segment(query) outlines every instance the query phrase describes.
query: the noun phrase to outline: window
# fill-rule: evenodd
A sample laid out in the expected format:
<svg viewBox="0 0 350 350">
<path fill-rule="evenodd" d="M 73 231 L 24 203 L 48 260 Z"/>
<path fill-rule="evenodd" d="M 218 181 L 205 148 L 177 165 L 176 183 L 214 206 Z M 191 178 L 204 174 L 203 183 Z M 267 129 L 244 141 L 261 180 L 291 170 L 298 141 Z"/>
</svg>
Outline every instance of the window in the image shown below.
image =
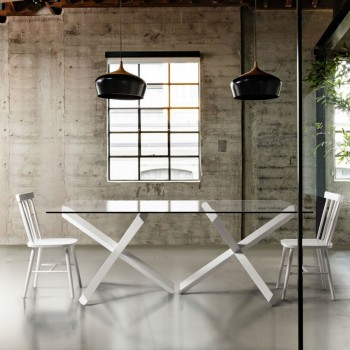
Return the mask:
<svg viewBox="0 0 350 350">
<path fill-rule="evenodd" d="M 108 181 L 198 181 L 200 177 L 200 140 L 199 127 L 200 123 L 199 68 L 199 54 L 181 53 L 179 58 L 161 53 L 137 53 L 124 53 L 123 63 L 125 69 L 129 72 L 139 76 L 147 82 L 147 89 L 143 100 L 137 101 L 108 100 Z M 119 65 L 119 57 L 108 57 L 108 71 L 115 71 Z M 107 57 L 111 56 L 115 53 L 107 53 Z"/>
<path fill-rule="evenodd" d="M 344 180 L 350 181 L 350 117 L 349 113 L 335 109 L 334 114 L 334 156 L 334 172 L 335 180 L 345 181 Z M 346 77 L 342 77 L 342 84 L 337 88 L 337 93 L 346 98 L 349 94 L 350 84 L 350 66 L 345 69 L 341 65 L 350 65 L 350 62 L 343 61 L 339 68 L 339 72 L 347 72 L 348 76 Z"/>
</svg>

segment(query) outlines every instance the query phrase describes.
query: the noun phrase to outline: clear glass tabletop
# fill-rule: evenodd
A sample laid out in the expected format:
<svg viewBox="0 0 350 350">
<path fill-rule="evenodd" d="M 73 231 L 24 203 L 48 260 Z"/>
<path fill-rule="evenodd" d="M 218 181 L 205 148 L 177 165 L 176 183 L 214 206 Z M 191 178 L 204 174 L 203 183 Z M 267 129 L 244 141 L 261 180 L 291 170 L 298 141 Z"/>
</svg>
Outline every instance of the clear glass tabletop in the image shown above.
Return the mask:
<svg viewBox="0 0 350 350">
<path fill-rule="evenodd" d="M 46 213 L 68 213 L 72 212 L 81 213 L 207 213 L 213 211 L 217 213 L 279 213 L 283 212 L 288 213 L 297 213 L 297 209 L 295 205 L 281 200 L 76 200 L 65 203 L 61 206 L 46 211 Z"/>
</svg>

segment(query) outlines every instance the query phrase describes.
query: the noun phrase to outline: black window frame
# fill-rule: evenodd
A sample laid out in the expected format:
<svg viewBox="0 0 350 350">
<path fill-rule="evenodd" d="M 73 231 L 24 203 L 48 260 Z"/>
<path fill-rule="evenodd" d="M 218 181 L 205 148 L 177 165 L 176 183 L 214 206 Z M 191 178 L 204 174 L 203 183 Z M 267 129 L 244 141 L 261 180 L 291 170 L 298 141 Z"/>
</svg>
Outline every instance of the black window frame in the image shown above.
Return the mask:
<svg viewBox="0 0 350 350">
<path fill-rule="evenodd" d="M 160 84 L 154 83 L 149 83 L 148 86 L 153 86 L 161 85 L 168 86 L 169 92 L 169 99 L 167 107 L 141 107 L 139 100 L 136 107 L 127 108 L 121 106 L 120 109 L 124 109 L 137 110 L 138 124 L 138 130 L 133 132 L 129 131 L 121 132 L 123 131 L 114 132 L 110 130 L 110 110 L 119 108 L 111 107 L 108 99 L 107 110 L 108 119 L 107 122 L 107 155 L 108 159 L 107 178 L 108 182 L 199 182 L 201 178 L 201 158 L 200 125 L 200 72 L 198 72 L 198 83 L 172 83 L 169 78 L 167 83 Z M 168 63 L 186 61 L 186 58 L 194 59 L 199 63 L 198 69 L 200 70 L 200 52 L 196 51 L 186 51 L 138 52 L 123 52 L 123 61 L 128 63 L 128 58 L 139 59 L 141 61 L 138 65 L 138 74 L 140 74 L 140 67 L 143 58 L 151 59 L 164 58 L 164 62 L 169 61 Z M 198 86 L 198 107 L 170 107 L 170 86 L 176 85 L 193 85 Z M 111 155 L 110 137 L 114 134 L 135 134 L 136 132 L 138 136 L 138 154 L 134 156 L 117 156 Z M 170 127 L 170 111 L 175 109 L 184 110 L 189 110 L 193 109 L 198 110 L 198 131 L 172 131 Z M 198 139 L 198 155 L 170 155 L 170 137 L 175 134 L 196 134 Z M 138 158 L 138 179 L 111 179 L 111 159 L 115 158 Z M 168 158 L 168 170 L 167 179 L 141 179 L 141 160 L 147 158 Z M 153 134 L 156 133 L 167 133 L 167 155 L 141 155 L 141 137 L 145 134 Z M 172 173 L 171 160 L 177 158 L 193 158 L 198 160 L 198 178 L 194 179 L 172 179 Z M 167 131 L 143 131 L 141 125 L 141 114 L 143 110 L 167 110 Z M 120 52 L 106 52 L 105 57 L 108 59 L 113 58 L 120 59 Z M 168 67 L 168 79 L 170 76 L 170 64 Z M 178 60 L 175 58 L 181 58 Z M 136 63 L 134 59 L 133 63 Z"/>
</svg>

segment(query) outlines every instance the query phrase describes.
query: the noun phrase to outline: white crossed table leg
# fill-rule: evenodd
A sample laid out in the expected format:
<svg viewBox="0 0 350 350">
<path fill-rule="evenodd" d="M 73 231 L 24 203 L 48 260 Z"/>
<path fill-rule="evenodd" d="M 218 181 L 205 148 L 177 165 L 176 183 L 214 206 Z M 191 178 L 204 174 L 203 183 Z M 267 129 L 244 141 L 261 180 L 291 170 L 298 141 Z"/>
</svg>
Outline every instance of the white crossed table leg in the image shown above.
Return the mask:
<svg viewBox="0 0 350 350">
<path fill-rule="evenodd" d="M 180 283 L 179 288 L 179 293 L 184 293 L 207 276 L 209 274 L 217 269 L 225 263 L 234 255 L 268 302 L 272 305 L 274 305 L 275 301 L 274 295 L 260 276 L 248 259 L 244 253 L 244 251 L 252 247 L 268 235 L 293 218 L 294 207 L 290 206 L 283 210 L 287 213 L 281 213 L 272 219 L 238 243 L 234 240 L 229 232 L 224 225 L 222 221 L 208 203 L 203 203 L 202 206 L 206 214 L 217 230 L 221 235 L 229 247 L 229 249 L 198 270 Z"/>
<path fill-rule="evenodd" d="M 111 252 L 101 267 L 95 275 L 83 293 L 79 300 L 81 304 L 86 305 L 101 282 L 118 258 L 123 260 L 169 293 L 174 293 L 174 283 L 141 260 L 129 252 L 125 250 L 128 244 L 137 233 L 144 223 L 149 214 L 138 214 L 118 243 L 99 230 L 81 217 L 71 209 L 64 206 L 62 217 L 82 231 Z M 251 278 L 268 302 L 272 305 L 274 304 L 274 295 L 252 265 L 244 253 L 244 251 L 252 247 L 268 235 L 293 218 L 294 207 L 290 206 L 285 209 L 285 213 L 281 213 L 245 238 L 237 243 L 226 228 L 215 212 L 207 203 L 201 204 L 209 219 L 223 238 L 229 247 L 229 249 L 191 275 L 180 283 L 178 289 L 179 293 L 184 293 L 222 265 L 234 255 Z"/>
<path fill-rule="evenodd" d="M 63 207 L 65 213 L 62 214 L 62 217 L 82 231 L 111 252 L 105 261 L 82 294 L 79 300 L 82 305 L 86 305 L 93 294 L 104 278 L 117 260 L 119 258 L 127 263 L 148 278 L 170 293 L 174 293 L 174 283 L 158 272 L 141 260 L 129 252 L 125 251 L 126 247 L 142 226 L 147 218 L 148 214 L 138 214 L 122 237 L 119 242 L 116 242 L 112 239 L 85 220 L 68 207 Z M 72 211 L 72 213 L 67 213 L 67 211 Z"/>
</svg>

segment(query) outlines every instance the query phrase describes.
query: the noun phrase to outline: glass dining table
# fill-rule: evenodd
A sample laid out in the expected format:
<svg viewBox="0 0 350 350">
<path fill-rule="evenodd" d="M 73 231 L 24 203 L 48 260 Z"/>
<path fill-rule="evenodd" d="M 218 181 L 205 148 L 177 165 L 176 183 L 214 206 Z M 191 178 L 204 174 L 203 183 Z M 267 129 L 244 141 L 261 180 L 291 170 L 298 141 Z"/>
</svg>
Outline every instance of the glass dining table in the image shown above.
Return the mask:
<svg viewBox="0 0 350 350">
<path fill-rule="evenodd" d="M 81 295 L 79 300 L 82 305 L 86 305 L 106 275 L 119 258 L 121 259 L 169 293 L 184 293 L 234 256 L 239 262 L 269 304 L 274 305 L 276 301 L 274 295 L 244 253 L 297 215 L 297 210 L 293 204 L 280 200 L 74 200 L 66 203 L 58 208 L 47 210 L 47 214 L 60 214 L 66 220 L 108 250 L 110 253 Z M 176 284 L 168 278 L 126 249 L 130 242 L 144 224 L 148 216 L 153 214 L 161 214 L 165 216 L 171 214 L 192 214 L 205 215 L 226 243 L 228 249 L 180 282 Z M 237 243 L 221 219 L 221 214 L 274 214 L 272 218 Z M 82 214 L 135 214 L 135 217 L 118 242 L 113 239 L 83 218 Z"/>
</svg>

